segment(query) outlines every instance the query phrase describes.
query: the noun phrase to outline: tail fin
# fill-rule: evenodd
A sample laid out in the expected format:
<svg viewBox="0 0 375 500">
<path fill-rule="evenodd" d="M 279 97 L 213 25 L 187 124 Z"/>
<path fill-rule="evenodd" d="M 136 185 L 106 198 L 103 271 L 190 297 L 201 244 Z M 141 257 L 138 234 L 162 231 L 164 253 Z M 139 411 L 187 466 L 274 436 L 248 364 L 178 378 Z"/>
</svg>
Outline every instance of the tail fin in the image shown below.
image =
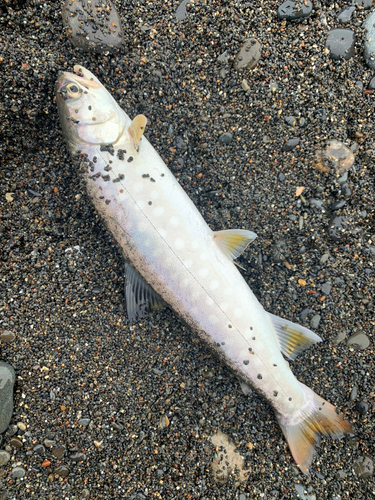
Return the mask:
<svg viewBox="0 0 375 500">
<path fill-rule="evenodd" d="M 300 418 L 298 422 L 287 422 L 287 418 L 279 417 L 279 422 L 294 459 L 303 473 L 309 476 L 309 468 L 316 451 L 315 447 L 319 445 L 319 434 L 337 439 L 341 438 L 344 434 L 352 432 L 352 428 L 350 423 L 344 419 L 342 414 L 337 414 L 334 406 L 316 394 L 304 384 L 301 384 L 306 395 L 307 402 L 306 407 L 301 410 Z"/>
</svg>

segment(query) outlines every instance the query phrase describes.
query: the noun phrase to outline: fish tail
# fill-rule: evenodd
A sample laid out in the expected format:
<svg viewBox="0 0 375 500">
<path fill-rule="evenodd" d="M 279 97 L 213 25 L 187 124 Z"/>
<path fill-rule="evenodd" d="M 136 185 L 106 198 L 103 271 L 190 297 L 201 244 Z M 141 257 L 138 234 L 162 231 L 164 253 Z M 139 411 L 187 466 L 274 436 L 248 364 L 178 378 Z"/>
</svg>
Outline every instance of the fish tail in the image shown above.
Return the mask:
<svg viewBox="0 0 375 500">
<path fill-rule="evenodd" d="M 319 435 L 329 436 L 335 439 L 339 439 L 346 433 L 352 432 L 352 426 L 342 415 L 337 413 L 334 406 L 316 394 L 302 383 L 301 385 L 306 395 L 306 406 L 298 412 L 298 414 L 291 417 L 278 416 L 278 420 L 288 444 L 294 459 L 301 470 L 304 474 L 309 475 L 309 468 L 313 458 L 316 453 L 316 448 L 319 444 Z"/>
</svg>

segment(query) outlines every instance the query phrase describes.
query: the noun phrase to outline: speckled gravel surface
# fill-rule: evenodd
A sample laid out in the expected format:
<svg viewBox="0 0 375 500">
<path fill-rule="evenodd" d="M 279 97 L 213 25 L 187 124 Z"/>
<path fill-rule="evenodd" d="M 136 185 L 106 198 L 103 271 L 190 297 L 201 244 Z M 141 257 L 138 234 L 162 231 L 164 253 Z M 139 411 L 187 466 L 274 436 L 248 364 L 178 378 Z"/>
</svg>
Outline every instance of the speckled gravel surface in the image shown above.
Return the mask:
<svg viewBox="0 0 375 500">
<path fill-rule="evenodd" d="M 374 75 L 363 60 L 364 21 L 371 11 L 358 7 L 345 27 L 355 32 L 355 54 L 349 61 L 332 61 L 325 46 L 329 31 L 342 26 L 337 17 L 346 5 L 315 1 L 309 18 L 290 23 L 277 17 L 281 1 L 184 3 L 176 19 L 177 2 L 115 2 L 124 27 L 124 43 L 118 54 L 86 54 L 72 47 L 63 28 L 60 2 L 31 0 L 18 11 L 0 2 L 0 229 L 0 329 L 16 335 L 11 342 L 0 342 L 1 360 L 12 365 L 16 372 L 13 419 L 0 444 L 0 499 L 235 499 L 260 498 L 373 499 L 374 419 L 374 272 L 375 250 L 374 219 L 374 91 L 367 88 Z M 299 379 L 343 410 L 357 434 L 342 441 L 323 440 L 309 479 L 297 470 L 270 406 L 254 392 L 245 397 L 238 382 L 168 309 L 132 326 L 127 323 L 123 301 L 124 265 L 119 249 L 96 216 L 75 173 L 60 131 L 53 89 L 58 69 L 71 70 L 76 62 L 96 73 L 131 117 L 143 112 L 149 119 L 147 135 L 213 229 L 250 228 L 259 237 L 239 260 L 245 278 L 266 310 L 311 327 L 325 340 L 294 361 L 292 369 Z M 249 480 L 239 483 L 234 473 L 225 483 L 216 483 L 210 466 L 216 455 L 210 438 L 217 431 L 226 433 L 244 459 Z M 326 173 L 314 168 L 316 150 L 324 149 L 328 140 L 343 141 L 355 154 L 354 168 L 340 177 L 332 167 Z M 254 38 L 262 45 L 262 56 L 255 69 L 234 70 L 234 60 L 247 39 Z M 297 137 L 300 142 L 290 150 L 284 144 Z"/>
</svg>

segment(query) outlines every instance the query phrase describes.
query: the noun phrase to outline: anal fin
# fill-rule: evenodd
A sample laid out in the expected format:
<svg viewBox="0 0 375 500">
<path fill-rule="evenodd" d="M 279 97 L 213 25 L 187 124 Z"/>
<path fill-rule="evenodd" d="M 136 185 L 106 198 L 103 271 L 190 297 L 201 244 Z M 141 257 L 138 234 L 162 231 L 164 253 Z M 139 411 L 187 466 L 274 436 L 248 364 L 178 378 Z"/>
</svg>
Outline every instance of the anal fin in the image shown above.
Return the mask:
<svg viewBox="0 0 375 500">
<path fill-rule="evenodd" d="M 236 229 L 227 230 L 217 231 L 214 232 L 214 238 L 217 244 L 224 254 L 231 258 L 233 260 L 240 256 L 246 248 L 257 236 L 254 232 L 246 230 Z"/>
<path fill-rule="evenodd" d="M 125 263 L 125 271 L 126 275 L 125 282 L 125 295 L 127 314 L 129 321 L 133 322 L 140 319 L 148 314 L 149 312 L 166 307 L 166 304 L 163 300 L 129 263 Z"/>
<path fill-rule="evenodd" d="M 276 333 L 278 339 L 281 352 L 289 359 L 293 360 L 305 349 L 314 344 L 322 341 L 322 339 L 316 334 L 310 330 L 300 325 L 294 323 L 285 319 L 274 315 L 270 313 L 268 313 Z"/>
</svg>

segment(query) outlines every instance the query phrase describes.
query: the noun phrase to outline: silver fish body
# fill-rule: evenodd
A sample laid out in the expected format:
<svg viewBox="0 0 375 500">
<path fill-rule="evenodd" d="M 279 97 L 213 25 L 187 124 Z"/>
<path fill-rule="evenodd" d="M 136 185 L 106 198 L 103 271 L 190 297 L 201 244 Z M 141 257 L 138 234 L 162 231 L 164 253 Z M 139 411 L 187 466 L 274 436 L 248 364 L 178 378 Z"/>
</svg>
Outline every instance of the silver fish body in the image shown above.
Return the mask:
<svg viewBox="0 0 375 500">
<path fill-rule="evenodd" d="M 89 197 L 139 277 L 137 286 L 142 287 L 142 279 L 150 286 L 149 297 L 151 302 L 159 297 L 175 311 L 226 363 L 240 379 L 256 388 L 272 405 L 295 459 L 303 472 L 307 473 L 315 450 L 318 432 L 337 437 L 350 430 L 350 424 L 335 412 L 334 407 L 314 393 L 295 378 L 283 356 L 281 350 L 292 358 L 308 345 L 320 341 L 319 337 L 308 330 L 266 313 L 233 263 L 234 259 L 256 235 L 245 230 L 213 232 L 155 150 L 142 134 L 145 122 L 141 116 L 132 121 L 95 77 L 87 70 L 77 65 L 75 74 L 65 73 L 59 75 L 57 86 L 57 99 L 62 126 L 70 151 L 79 157 Z"/>
</svg>

